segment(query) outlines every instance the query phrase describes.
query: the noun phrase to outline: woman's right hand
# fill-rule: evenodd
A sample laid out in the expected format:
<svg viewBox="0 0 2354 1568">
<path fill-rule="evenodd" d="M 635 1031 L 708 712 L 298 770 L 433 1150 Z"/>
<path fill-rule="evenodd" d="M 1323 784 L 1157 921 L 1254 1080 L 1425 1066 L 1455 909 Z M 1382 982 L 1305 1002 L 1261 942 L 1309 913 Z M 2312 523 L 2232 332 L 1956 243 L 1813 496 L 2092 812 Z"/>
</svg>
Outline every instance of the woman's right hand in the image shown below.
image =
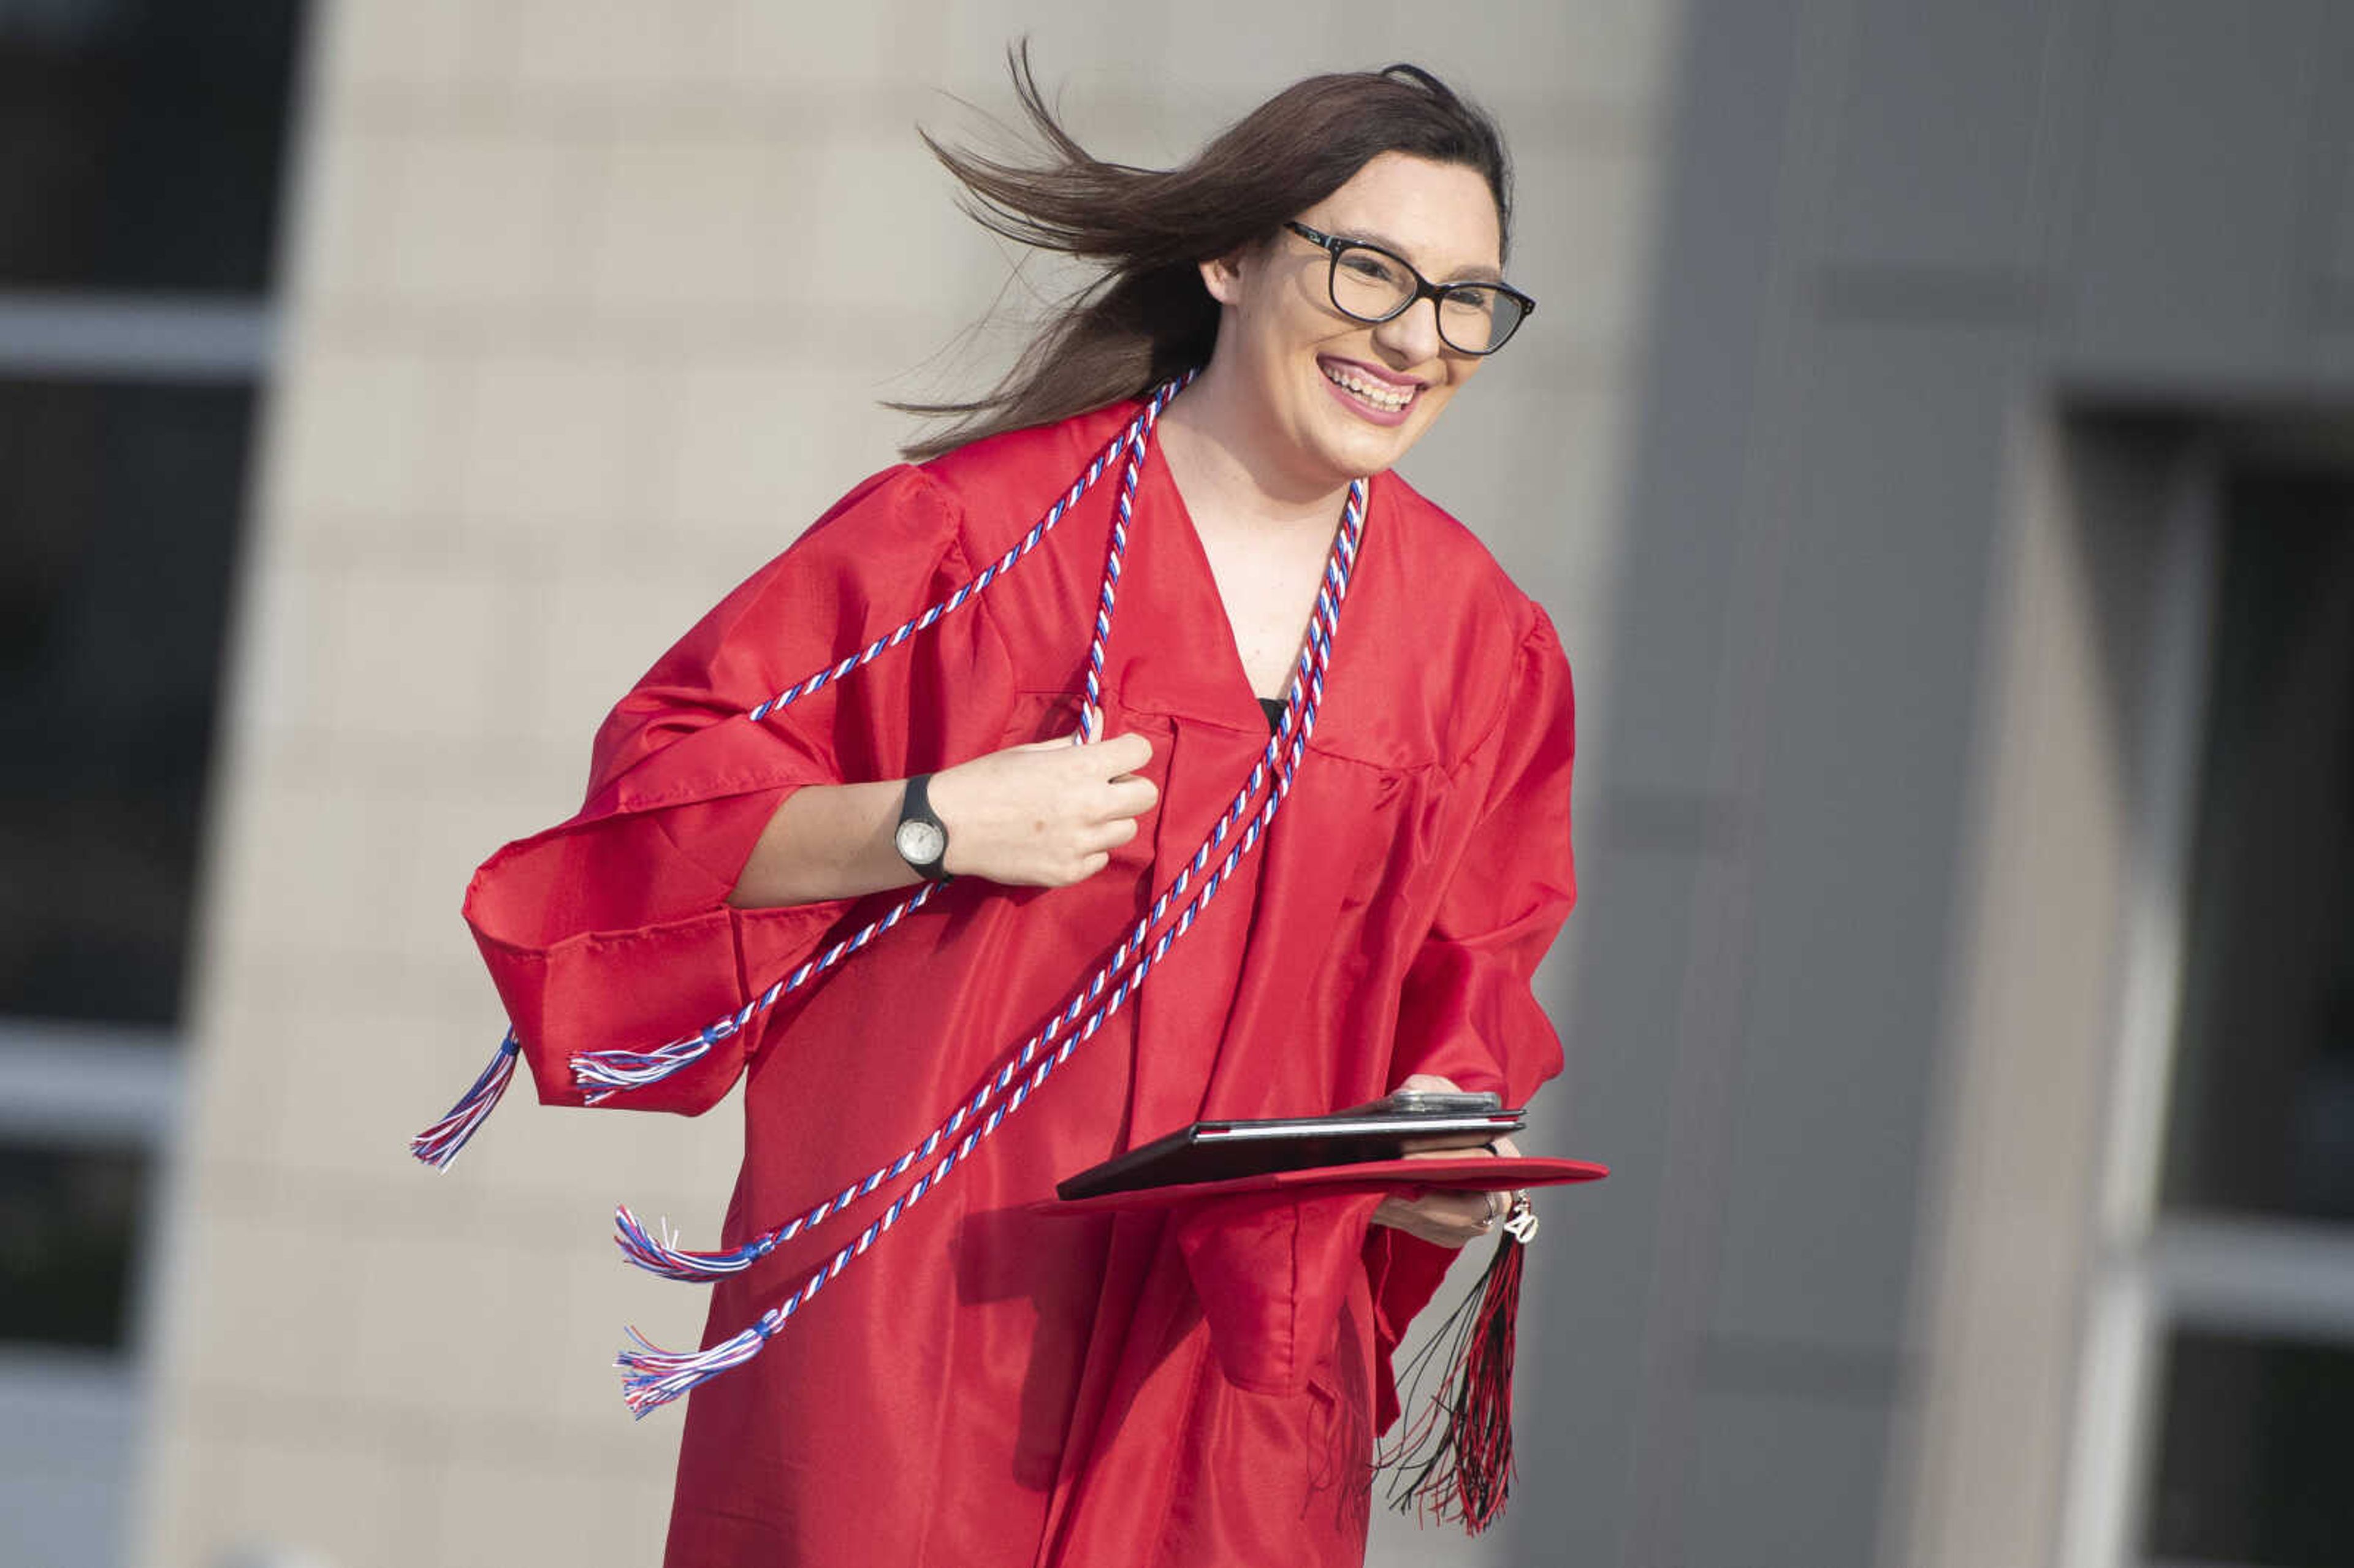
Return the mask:
<svg viewBox="0 0 2354 1568">
<path fill-rule="evenodd" d="M 1012 885 L 1066 886 L 1105 869 L 1111 850 L 1135 838 L 1139 817 L 1158 803 L 1157 788 L 1136 773 L 1151 759 L 1150 743 L 1130 732 L 1082 746 L 1066 737 L 1011 747 L 938 771 L 928 785 L 930 806 L 948 831 L 944 870 Z"/>
</svg>

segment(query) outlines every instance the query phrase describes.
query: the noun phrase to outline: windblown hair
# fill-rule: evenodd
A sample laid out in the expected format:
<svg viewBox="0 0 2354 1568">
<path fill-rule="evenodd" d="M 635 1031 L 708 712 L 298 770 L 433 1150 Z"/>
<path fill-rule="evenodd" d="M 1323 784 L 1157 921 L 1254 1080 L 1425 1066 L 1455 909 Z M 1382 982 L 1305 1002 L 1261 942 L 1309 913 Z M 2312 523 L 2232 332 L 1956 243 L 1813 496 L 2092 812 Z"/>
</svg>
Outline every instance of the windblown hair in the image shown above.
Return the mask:
<svg viewBox="0 0 2354 1568">
<path fill-rule="evenodd" d="M 1377 154 L 1394 151 L 1475 170 L 1489 185 L 1508 244 L 1511 192 L 1508 154 L 1493 121 L 1424 69 L 1400 63 L 1380 71 L 1319 75 L 1290 86 L 1220 134 L 1187 164 L 1165 172 L 1097 161 L 1065 131 L 1039 88 L 1023 45 L 1009 53 L 1009 67 L 1023 116 L 1043 144 L 1037 162 L 1010 162 L 949 147 L 924 132 L 925 143 L 964 188 L 960 205 L 988 229 L 1021 244 L 1098 263 L 1101 270 L 1051 314 L 1002 382 L 971 402 L 894 402 L 899 410 L 954 423 L 903 450 L 917 461 L 1005 430 L 1048 423 L 1144 393 L 1155 384 L 1208 363 L 1220 315 L 1199 274 L 1199 262 L 1271 239 L 1283 224 L 1337 190 Z"/>
</svg>

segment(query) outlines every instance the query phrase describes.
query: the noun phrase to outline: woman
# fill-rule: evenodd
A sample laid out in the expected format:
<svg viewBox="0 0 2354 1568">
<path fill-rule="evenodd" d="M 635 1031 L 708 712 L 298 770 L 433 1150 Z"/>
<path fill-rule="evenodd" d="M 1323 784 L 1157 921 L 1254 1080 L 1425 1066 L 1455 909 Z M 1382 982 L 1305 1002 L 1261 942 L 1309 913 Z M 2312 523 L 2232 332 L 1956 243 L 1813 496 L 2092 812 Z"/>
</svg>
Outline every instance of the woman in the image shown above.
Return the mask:
<svg viewBox="0 0 2354 1568">
<path fill-rule="evenodd" d="M 1469 534 L 1389 471 L 1528 309 L 1500 281 L 1510 202 L 1504 150 L 1486 118 L 1411 67 L 1299 82 L 1167 174 L 1098 164 L 1062 132 L 1022 65 L 1016 85 L 1048 155 L 1031 168 L 935 149 L 1002 233 L 1103 262 L 1106 276 L 949 434 L 864 483 L 669 652 L 606 722 L 582 813 L 491 859 L 467 909 L 545 1100 L 699 1112 L 746 1076 L 747 1150 L 703 1357 L 636 1356 L 645 1403 L 699 1383 L 688 1409 L 668 1559 L 672 1564 L 1361 1563 L 1372 1436 L 1397 1414 L 1388 1356 L 1460 1245 L 1495 1222 L 1497 1194 L 1228 1200 L 1180 1212 L 1070 1218 L 1037 1211 L 1058 1180 L 1198 1118 L 1321 1113 L 1414 1084 L 1498 1091 L 1520 1105 L 1561 1061 L 1528 979 L 1570 906 L 1571 688 L 1553 629 Z M 905 1160 L 980 1084 L 994 1111 L 949 1136 L 950 1171 Z M 807 1228 L 786 1223 L 870 1168 L 889 1173 Z M 653 1266 L 686 1257 L 640 1236 Z"/>
</svg>

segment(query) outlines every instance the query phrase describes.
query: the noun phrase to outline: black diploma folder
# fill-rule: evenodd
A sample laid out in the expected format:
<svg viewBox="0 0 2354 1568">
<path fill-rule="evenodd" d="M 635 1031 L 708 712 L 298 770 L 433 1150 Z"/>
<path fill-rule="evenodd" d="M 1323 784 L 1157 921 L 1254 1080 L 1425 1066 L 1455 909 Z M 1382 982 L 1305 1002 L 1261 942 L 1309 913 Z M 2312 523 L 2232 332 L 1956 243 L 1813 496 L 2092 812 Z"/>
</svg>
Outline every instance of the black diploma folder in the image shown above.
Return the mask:
<svg viewBox="0 0 2354 1568">
<path fill-rule="evenodd" d="M 1236 1180 L 1271 1172 L 1391 1160 L 1419 1150 L 1475 1149 L 1524 1128 L 1524 1110 L 1501 1108 L 1494 1096 L 1458 1096 L 1430 1108 L 1396 1108 L 1398 1097 L 1352 1111 L 1317 1117 L 1196 1122 L 1058 1182 L 1057 1196 L 1066 1201 L 1140 1189 Z"/>
</svg>

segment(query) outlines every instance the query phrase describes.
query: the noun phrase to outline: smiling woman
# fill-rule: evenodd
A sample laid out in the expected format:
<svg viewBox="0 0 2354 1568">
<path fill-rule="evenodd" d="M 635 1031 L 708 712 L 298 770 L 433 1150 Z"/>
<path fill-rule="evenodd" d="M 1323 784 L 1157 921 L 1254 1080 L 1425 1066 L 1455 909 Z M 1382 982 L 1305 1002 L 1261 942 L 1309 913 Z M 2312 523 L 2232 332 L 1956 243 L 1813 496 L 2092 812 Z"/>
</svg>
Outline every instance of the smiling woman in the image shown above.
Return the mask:
<svg viewBox="0 0 2354 1568">
<path fill-rule="evenodd" d="M 1432 77 L 1407 66 L 1298 83 L 1171 172 L 1099 163 L 1060 129 L 1022 62 L 1015 81 L 1046 154 L 1033 167 L 936 148 L 993 228 L 1099 263 L 1101 271 L 990 396 L 930 410 L 958 423 L 863 484 L 667 652 L 606 721 L 582 812 L 492 857 L 466 907 L 544 1099 L 699 1112 L 745 1080 L 746 1157 L 718 1252 L 689 1252 L 624 1217 L 624 1252 L 657 1274 L 717 1284 L 704 1350 L 625 1351 L 629 1400 L 642 1413 L 691 1390 L 668 1562 L 1042 1564 L 1362 1562 L 1374 1436 L 1399 1414 L 1389 1356 L 1461 1245 L 1496 1224 L 1505 1194 L 1394 1189 L 1270 1193 L 1078 1218 L 1042 1208 L 1059 1180 L 1195 1120 L 1329 1113 L 1405 1087 L 1491 1091 L 1520 1106 L 1561 1060 L 1529 980 L 1571 905 L 1569 676 L 1552 625 L 1467 531 L 1390 471 L 1531 309 L 1500 278 L 1510 219 L 1506 157 L 1492 124 Z M 1501 1491 L 1462 1505 L 1484 1523 Z"/>
<path fill-rule="evenodd" d="M 1423 281 L 1426 269 L 1454 281 L 1498 276 L 1502 221 L 1490 188 L 1476 170 L 1402 152 L 1379 154 L 1302 216 L 1259 243 L 1207 260 L 1201 269 L 1206 292 L 1223 307 L 1219 335 L 1203 388 L 1173 419 L 1180 426 L 1204 429 L 1224 414 L 1230 439 L 1248 441 L 1244 465 L 1282 488 L 1310 494 L 1394 466 L 1476 371 L 1489 345 L 1469 352 L 1447 342 L 1441 316 L 1465 309 Z M 1385 237 L 1382 249 L 1350 240 L 1376 232 Z M 1425 289 L 1434 299 L 1430 312 L 1412 308 Z"/>
</svg>

